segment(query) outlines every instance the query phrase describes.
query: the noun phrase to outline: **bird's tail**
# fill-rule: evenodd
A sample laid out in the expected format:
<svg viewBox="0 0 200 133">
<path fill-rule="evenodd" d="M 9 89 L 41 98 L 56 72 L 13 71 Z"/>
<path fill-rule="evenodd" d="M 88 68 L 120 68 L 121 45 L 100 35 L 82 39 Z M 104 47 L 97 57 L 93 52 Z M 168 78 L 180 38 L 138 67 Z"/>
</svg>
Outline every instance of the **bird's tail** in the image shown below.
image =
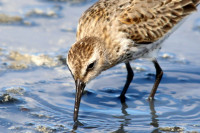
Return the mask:
<svg viewBox="0 0 200 133">
<path fill-rule="evenodd" d="M 188 15 L 192 12 L 197 10 L 197 6 L 200 4 L 200 0 L 182 0 L 180 1 L 179 2 L 180 6 L 181 4 L 182 10 L 182 15 L 183 17 Z"/>
<path fill-rule="evenodd" d="M 193 4 L 197 7 L 200 3 L 200 0 L 192 0 Z"/>
</svg>

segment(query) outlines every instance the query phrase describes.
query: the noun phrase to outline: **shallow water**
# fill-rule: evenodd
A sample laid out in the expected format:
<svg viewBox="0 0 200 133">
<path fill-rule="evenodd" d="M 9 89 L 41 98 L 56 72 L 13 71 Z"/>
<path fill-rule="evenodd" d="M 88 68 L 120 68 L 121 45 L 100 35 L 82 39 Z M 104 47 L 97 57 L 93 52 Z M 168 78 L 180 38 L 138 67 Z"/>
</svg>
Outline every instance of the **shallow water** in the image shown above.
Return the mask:
<svg viewBox="0 0 200 133">
<path fill-rule="evenodd" d="M 75 40 L 76 28 L 79 18 L 83 11 L 87 9 L 95 1 L 83 0 L 33 0 L 25 1 L 17 0 L 13 1 L 9 0 L 2 0 L 0 3 L 0 93 L 0 132 L 66 132 L 114 132 L 118 133 L 129 132 L 191 132 L 193 131 L 200 132 L 200 63 L 199 58 L 200 44 L 200 10 L 189 17 L 183 25 L 170 37 L 165 41 L 162 49 L 159 54 L 158 60 L 164 71 L 163 79 L 160 85 L 154 102 L 149 102 L 147 99 L 154 81 L 155 71 L 152 63 L 144 60 L 137 60 L 131 63 L 135 71 L 135 76 L 126 95 L 127 99 L 125 104 L 122 104 L 118 98 L 126 79 L 126 71 L 125 66 L 121 64 L 103 73 L 98 77 L 87 85 L 86 90 L 82 98 L 79 117 L 80 121 L 83 125 L 77 128 L 73 126 L 73 112 L 75 92 L 74 86 L 74 82 L 64 62 L 68 50 Z"/>
</svg>

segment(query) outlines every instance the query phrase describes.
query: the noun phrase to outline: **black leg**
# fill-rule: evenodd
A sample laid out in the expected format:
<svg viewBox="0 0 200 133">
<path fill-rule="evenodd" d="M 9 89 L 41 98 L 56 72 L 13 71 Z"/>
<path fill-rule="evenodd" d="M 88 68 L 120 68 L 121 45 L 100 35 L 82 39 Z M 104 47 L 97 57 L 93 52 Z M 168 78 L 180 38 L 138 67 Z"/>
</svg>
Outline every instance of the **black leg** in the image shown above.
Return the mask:
<svg viewBox="0 0 200 133">
<path fill-rule="evenodd" d="M 131 67 L 129 62 L 126 62 L 128 63 L 124 63 L 126 64 L 127 74 L 127 79 L 124 87 L 122 91 L 120 96 L 122 104 L 124 101 L 125 103 L 125 95 L 128 88 L 134 76 L 134 73 Z"/>
<path fill-rule="evenodd" d="M 162 78 L 163 74 L 163 72 L 156 59 L 154 60 L 153 61 L 156 71 L 156 79 L 154 85 L 148 98 L 150 100 L 154 99 L 154 96 L 157 90 L 159 84 Z"/>
</svg>

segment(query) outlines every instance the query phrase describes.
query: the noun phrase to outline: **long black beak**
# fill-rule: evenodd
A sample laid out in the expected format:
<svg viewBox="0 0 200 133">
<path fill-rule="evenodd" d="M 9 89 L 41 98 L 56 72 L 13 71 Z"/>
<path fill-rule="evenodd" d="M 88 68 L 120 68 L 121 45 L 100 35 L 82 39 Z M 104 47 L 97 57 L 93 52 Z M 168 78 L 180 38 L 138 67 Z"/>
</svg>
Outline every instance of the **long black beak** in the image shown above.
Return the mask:
<svg viewBox="0 0 200 133">
<path fill-rule="evenodd" d="M 85 87 L 85 83 L 78 79 L 79 80 L 74 81 L 76 82 L 76 95 L 75 99 L 74 114 L 74 122 L 77 122 L 79 109 L 81 98 L 83 92 Z"/>
</svg>

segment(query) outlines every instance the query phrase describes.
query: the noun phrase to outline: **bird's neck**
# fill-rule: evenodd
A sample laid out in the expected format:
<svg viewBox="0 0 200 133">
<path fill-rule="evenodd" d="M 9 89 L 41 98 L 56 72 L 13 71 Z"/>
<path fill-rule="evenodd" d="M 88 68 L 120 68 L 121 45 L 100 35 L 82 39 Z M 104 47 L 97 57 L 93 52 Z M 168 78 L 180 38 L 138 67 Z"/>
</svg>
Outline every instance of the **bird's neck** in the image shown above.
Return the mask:
<svg viewBox="0 0 200 133">
<path fill-rule="evenodd" d="M 130 52 L 127 46 L 126 48 L 126 45 L 128 45 L 128 41 L 127 43 L 122 41 L 123 45 L 118 41 L 110 41 L 108 40 L 103 43 L 101 43 L 102 51 L 104 51 L 104 55 L 106 60 L 107 65 L 106 65 L 105 69 L 108 69 L 115 66 L 120 63 L 125 62 L 126 62 L 126 59 L 127 55 L 126 57 L 127 52 Z"/>
</svg>

